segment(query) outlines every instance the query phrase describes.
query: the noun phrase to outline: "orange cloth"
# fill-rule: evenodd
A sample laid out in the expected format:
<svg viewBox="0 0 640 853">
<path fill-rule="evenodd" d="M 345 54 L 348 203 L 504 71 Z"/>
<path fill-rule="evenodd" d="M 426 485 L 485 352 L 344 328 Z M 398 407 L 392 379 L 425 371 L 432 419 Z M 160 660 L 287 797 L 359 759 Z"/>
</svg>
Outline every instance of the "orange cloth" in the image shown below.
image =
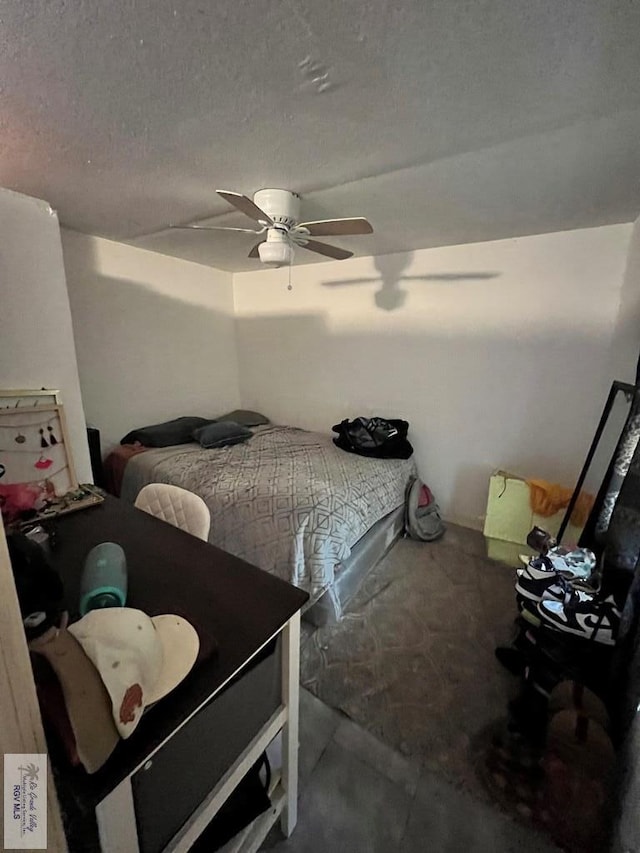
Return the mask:
<svg viewBox="0 0 640 853">
<path fill-rule="evenodd" d="M 561 510 L 567 508 L 574 490 L 544 480 L 534 479 L 527 481 L 530 491 L 530 505 L 533 512 L 544 517 L 551 517 Z M 583 527 L 586 521 L 594 502 L 594 497 L 586 492 L 580 492 L 570 520 L 576 527 Z"/>
</svg>

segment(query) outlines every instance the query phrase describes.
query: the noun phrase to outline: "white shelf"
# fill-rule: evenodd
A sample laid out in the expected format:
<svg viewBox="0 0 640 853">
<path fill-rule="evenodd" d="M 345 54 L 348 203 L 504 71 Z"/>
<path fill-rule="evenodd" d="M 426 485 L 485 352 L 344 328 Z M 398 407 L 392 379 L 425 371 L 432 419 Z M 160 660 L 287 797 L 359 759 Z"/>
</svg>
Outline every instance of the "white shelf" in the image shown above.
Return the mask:
<svg viewBox="0 0 640 853">
<path fill-rule="evenodd" d="M 299 667 L 300 612 L 296 611 L 277 633 L 282 635 L 281 686 L 281 704 L 163 849 L 162 853 L 188 853 L 232 793 L 277 735 L 281 734 L 281 770 L 273 773 L 269 792 L 272 806 L 230 841 L 224 849 L 224 853 L 255 853 L 278 818 L 284 835 L 289 837 L 295 828 L 297 817 L 298 766 Z M 96 812 L 102 853 L 139 853 L 140 849 L 137 827 L 137 817 L 131 775 L 129 775 L 97 805 Z M 180 724 L 189 725 L 190 716 Z M 207 756 L 203 753 L 202 761 L 207 762 Z M 163 805 L 160 801 L 157 806 L 161 810 Z"/>
<path fill-rule="evenodd" d="M 283 727 L 288 719 L 287 708 L 281 707 L 269 720 L 212 791 L 163 851 L 163 853 L 187 853 L 196 840 L 208 825 L 230 794 L 258 760 L 269 744 Z"/>
</svg>

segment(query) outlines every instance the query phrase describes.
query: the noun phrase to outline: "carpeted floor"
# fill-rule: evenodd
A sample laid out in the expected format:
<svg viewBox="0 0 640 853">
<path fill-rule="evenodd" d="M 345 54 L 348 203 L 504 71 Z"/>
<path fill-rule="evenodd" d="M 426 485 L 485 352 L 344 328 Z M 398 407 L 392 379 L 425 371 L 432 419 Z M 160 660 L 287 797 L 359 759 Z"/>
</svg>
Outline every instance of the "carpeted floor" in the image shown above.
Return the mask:
<svg viewBox="0 0 640 853">
<path fill-rule="evenodd" d="M 301 649 L 301 683 L 328 705 L 338 709 L 390 746 L 477 794 L 485 796 L 473 767 L 471 743 L 489 724 L 504 716 L 514 681 L 494 659 L 494 646 L 510 639 L 515 614 L 513 569 L 484 557 L 484 539 L 479 533 L 451 525 L 443 539 L 435 543 L 421 543 L 405 539 L 398 542 L 366 579 L 341 623 L 308 632 Z"/>
</svg>

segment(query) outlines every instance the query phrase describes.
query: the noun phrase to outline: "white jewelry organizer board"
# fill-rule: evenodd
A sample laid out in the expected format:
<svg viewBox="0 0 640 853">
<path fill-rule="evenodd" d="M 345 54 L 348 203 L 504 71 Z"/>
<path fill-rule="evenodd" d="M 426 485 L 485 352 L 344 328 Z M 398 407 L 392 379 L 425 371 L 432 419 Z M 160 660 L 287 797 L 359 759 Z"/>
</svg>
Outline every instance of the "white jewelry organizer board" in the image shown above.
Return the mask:
<svg viewBox="0 0 640 853">
<path fill-rule="evenodd" d="M 60 497 L 78 488 L 67 432 L 63 406 L 59 401 L 58 392 L 53 390 L 31 391 L 0 391 L 0 467 L 0 486 L 23 484 L 41 488 L 44 497 Z"/>
</svg>

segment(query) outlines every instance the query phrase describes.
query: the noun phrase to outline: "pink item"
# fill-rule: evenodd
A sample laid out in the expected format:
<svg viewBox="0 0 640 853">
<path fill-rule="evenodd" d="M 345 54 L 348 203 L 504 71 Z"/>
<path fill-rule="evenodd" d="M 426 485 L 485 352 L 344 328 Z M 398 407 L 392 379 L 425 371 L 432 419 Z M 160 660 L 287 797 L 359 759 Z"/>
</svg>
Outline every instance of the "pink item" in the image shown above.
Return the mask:
<svg viewBox="0 0 640 853">
<path fill-rule="evenodd" d="M 9 521 L 16 517 L 22 512 L 38 508 L 38 505 L 44 497 L 44 493 L 42 487 L 36 484 L 22 483 L 13 484 L 0 485 L 0 506 L 3 514 Z"/>
<path fill-rule="evenodd" d="M 418 501 L 418 507 L 426 507 L 430 505 L 434 500 L 433 496 L 431 492 L 427 486 L 423 484 L 420 490 Z"/>
</svg>

